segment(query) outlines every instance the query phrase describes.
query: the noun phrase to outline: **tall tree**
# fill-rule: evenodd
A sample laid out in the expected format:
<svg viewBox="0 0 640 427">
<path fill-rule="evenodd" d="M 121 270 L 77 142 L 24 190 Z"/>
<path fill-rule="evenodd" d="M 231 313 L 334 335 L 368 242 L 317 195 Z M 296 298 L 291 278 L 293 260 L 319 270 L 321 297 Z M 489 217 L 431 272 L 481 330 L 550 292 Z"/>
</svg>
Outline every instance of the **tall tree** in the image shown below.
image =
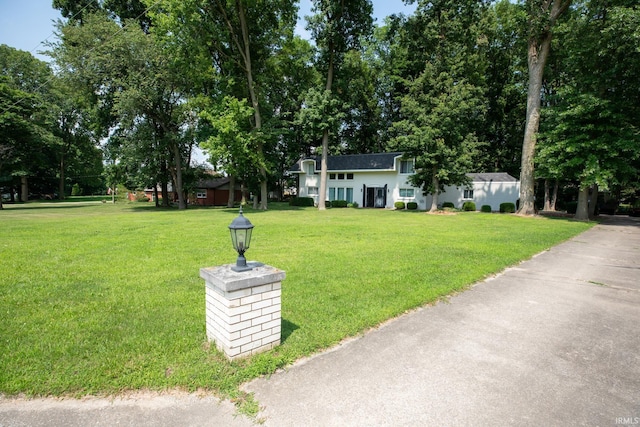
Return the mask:
<svg viewBox="0 0 640 427">
<path fill-rule="evenodd" d="M 535 215 L 535 183 L 534 166 L 536 142 L 536 135 L 539 129 L 540 117 L 541 95 L 544 71 L 550 52 L 553 28 L 559 16 L 569 8 L 572 0 L 526 0 L 525 4 L 527 9 L 529 30 L 527 58 L 528 62 L 528 83 L 526 120 L 521 161 L 520 188 L 520 202 L 518 213 L 522 215 Z"/>
<path fill-rule="evenodd" d="M 606 190 L 616 184 L 623 183 L 638 174 L 637 162 L 640 157 L 640 133 L 635 124 L 629 123 L 626 117 L 615 110 L 609 102 L 591 94 L 568 93 L 573 89 L 561 91 L 562 101 L 549 112 L 549 131 L 542 134 L 541 148 L 537 160 L 553 173 L 577 181 L 580 189 L 576 214 L 576 219 L 589 220 L 589 190 L 595 186 Z"/>
<path fill-rule="evenodd" d="M 546 123 L 542 123 L 541 147 L 537 162 L 543 170 L 550 172 L 552 176 L 560 176 L 578 183 L 579 191 L 576 219 L 587 220 L 593 213 L 598 189 L 608 190 L 634 182 L 637 178 L 640 167 L 640 134 L 636 123 L 640 108 L 637 101 L 640 97 L 640 53 L 637 48 L 640 43 L 640 34 L 628 30 L 640 26 L 640 8 L 625 0 L 603 1 L 596 0 L 576 3 L 569 20 L 558 28 L 560 42 L 555 48 L 559 53 L 553 72 L 558 76 L 549 106 L 543 111 Z M 589 205 L 589 189 L 594 196 Z"/>
<path fill-rule="evenodd" d="M 125 20 L 132 19 L 138 22 L 142 30 L 148 33 L 150 29 L 151 25 L 146 6 L 142 1 L 138 0 L 53 0 L 52 4 L 53 8 L 60 10 L 62 16 L 72 22 L 76 22 L 83 24 L 88 16 L 99 11 L 105 11 L 109 14 L 111 18 L 124 22 Z"/>
<path fill-rule="evenodd" d="M 410 179 L 413 184 L 422 188 L 425 194 L 432 194 L 432 211 L 437 209 L 438 195 L 446 185 L 463 185 L 467 183 L 466 173 L 471 169 L 478 145 L 477 131 L 482 123 L 485 109 L 484 69 L 485 65 L 483 52 L 487 42 L 482 16 L 484 5 L 476 0 L 458 1 L 443 0 L 420 4 L 415 15 L 408 19 L 405 29 L 406 33 L 407 71 L 418 74 L 404 76 L 408 93 L 402 97 L 401 120 L 393 124 L 398 136 L 392 141 L 392 147 L 405 152 L 406 157 L 415 159 L 415 173 Z M 422 61 L 412 57 L 418 49 L 423 55 Z"/>
<path fill-rule="evenodd" d="M 267 209 L 267 176 L 268 168 L 265 149 L 270 133 L 264 129 L 264 99 L 268 84 L 260 79 L 267 74 L 265 68 L 268 59 L 287 37 L 292 37 L 296 10 L 293 0 L 268 1 L 226 0 L 205 1 L 201 0 L 178 1 L 174 0 L 162 0 L 160 4 L 162 12 L 151 14 L 160 29 L 178 45 L 178 52 L 182 52 L 188 60 L 204 60 L 204 69 L 200 68 L 198 73 L 211 75 L 206 91 L 208 96 L 216 97 L 222 102 L 224 94 L 247 99 L 253 110 L 253 149 L 259 162 L 254 165 L 258 171 L 260 186 L 260 209 Z"/>
<path fill-rule="evenodd" d="M 372 14 L 373 8 L 370 0 L 314 0 L 312 11 L 316 14 L 309 18 L 308 27 L 320 52 L 320 67 L 327 72 L 324 90 L 327 96 L 331 96 L 335 75 L 343 64 L 344 56 L 349 50 L 358 48 L 362 37 L 368 36 L 372 30 Z M 322 136 L 322 153 L 320 186 L 318 204 L 318 210 L 326 210 L 325 202 L 327 191 L 327 160 L 329 149 L 329 127 L 325 126 Z"/>
<path fill-rule="evenodd" d="M 526 77 L 527 63 L 521 52 L 526 51 L 526 12 L 522 5 L 513 3 L 508 0 L 503 0 L 492 4 L 487 8 L 488 32 L 488 47 L 486 52 L 487 66 L 486 70 L 487 102 L 487 111 L 484 123 L 479 130 L 479 138 L 488 144 L 481 150 L 480 158 L 476 164 L 477 171 L 498 172 L 506 172 L 516 177 L 520 174 L 522 143 L 522 138 L 524 131 L 526 104 Z"/>
<path fill-rule="evenodd" d="M 303 105 L 305 95 L 310 88 L 319 86 L 322 77 L 314 66 L 315 49 L 309 41 L 303 39 L 295 35 L 292 39 L 286 40 L 281 49 L 269 59 L 267 70 L 270 84 L 266 100 L 267 112 L 271 112 L 270 121 L 270 126 L 274 135 L 275 144 L 268 153 L 271 166 L 271 174 L 277 195 L 282 198 L 285 188 L 292 184 L 288 169 L 303 155 L 309 154 L 313 141 L 312 137 L 308 137 L 308 129 L 297 119 Z"/>
<path fill-rule="evenodd" d="M 129 154 L 138 153 L 134 158 L 138 165 L 155 166 L 155 172 L 145 172 L 148 178 L 147 185 L 156 185 L 159 181 L 166 189 L 167 175 L 171 177 L 180 209 L 186 208 L 186 197 L 183 190 L 183 170 L 188 167 L 192 143 L 184 132 L 188 127 L 190 119 L 184 91 L 186 84 L 183 79 L 183 74 L 173 61 L 171 55 L 153 34 L 146 34 L 134 21 L 125 21 L 123 27 L 102 13 L 87 16 L 82 26 L 71 22 L 61 27 L 62 41 L 54 50 L 54 56 L 64 77 L 84 90 L 85 95 L 95 110 L 96 122 L 96 136 L 109 137 L 111 144 L 127 143 L 136 145 L 142 150 L 128 150 Z M 162 201 L 169 203 L 165 193 Z M 119 153 L 112 146 L 111 153 Z"/>
<path fill-rule="evenodd" d="M 50 160 L 47 156 L 48 148 L 55 140 L 52 130 L 54 125 L 50 109 L 46 108 L 51 96 L 48 84 L 55 78 L 47 64 L 34 57 L 29 53 L 0 44 L 0 85 L 1 90 L 0 123 L 0 173 L 9 175 L 12 180 L 20 180 L 20 201 L 27 201 L 29 193 L 29 178 L 36 178 L 39 172 L 50 169 Z"/>
</svg>

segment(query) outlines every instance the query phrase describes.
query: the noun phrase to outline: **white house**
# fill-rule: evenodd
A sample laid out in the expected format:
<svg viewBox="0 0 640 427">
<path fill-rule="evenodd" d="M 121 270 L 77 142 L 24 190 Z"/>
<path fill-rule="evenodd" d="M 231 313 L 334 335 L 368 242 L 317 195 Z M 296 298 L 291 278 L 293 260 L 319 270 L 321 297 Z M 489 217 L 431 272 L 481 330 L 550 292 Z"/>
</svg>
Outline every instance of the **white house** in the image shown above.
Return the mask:
<svg viewBox="0 0 640 427">
<path fill-rule="evenodd" d="M 414 160 L 402 160 L 403 152 L 369 154 L 333 156 L 329 156 L 327 160 L 328 178 L 326 200 L 344 200 L 357 203 L 361 207 L 384 208 L 393 208 L 396 201 L 417 202 L 419 210 L 431 207 L 432 195 L 424 196 L 421 189 L 409 184 L 408 179 L 414 172 Z M 469 173 L 472 183 L 466 187 L 449 186 L 438 196 L 438 203 L 451 202 L 459 209 L 465 201 L 474 201 L 476 206 L 479 211 L 482 205 L 490 205 L 493 211 L 498 211 L 501 203 L 510 202 L 515 204 L 519 196 L 520 181 L 506 173 Z M 303 197 L 312 197 L 317 204 L 319 195 L 320 181 L 320 156 L 315 156 L 299 160 L 291 169 L 291 172 L 298 175 L 298 196 Z"/>
</svg>

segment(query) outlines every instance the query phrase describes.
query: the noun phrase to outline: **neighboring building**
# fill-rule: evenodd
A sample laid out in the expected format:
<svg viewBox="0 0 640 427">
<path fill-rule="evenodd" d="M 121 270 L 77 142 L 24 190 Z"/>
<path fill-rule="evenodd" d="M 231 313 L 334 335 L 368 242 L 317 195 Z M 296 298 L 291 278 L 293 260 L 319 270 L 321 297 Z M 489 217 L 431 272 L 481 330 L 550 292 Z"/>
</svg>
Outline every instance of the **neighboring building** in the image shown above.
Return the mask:
<svg viewBox="0 0 640 427">
<path fill-rule="evenodd" d="M 216 178 L 201 180 L 197 184 L 197 188 L 194 194 L 190 195 L 189 200 L 190 203 L 204 206 L 226 206 L 228 202 L 230 188 L 229 183 L 231 178 L 225 177 L 220 178 Z M 153 188 L 148 188 L 141 192 L 135 192 L 127 194 L 128 199 L 132 201 L 136 200 L 139 195 L 143 195 L 147 197 L 150 202 L 155 202 L 155 193 Z M 241 190 L 235 189 L 235 199 L 236 203 L 240 202 L 242 195 Z M 174 203 L 177 201 L 177 195 L 173 191 L 170 183 L 168 189 Z M 158 186 L 157 192 L 160 200 L 162 200 L 161 188 Z"/>
<path fill-rule="evenodd" d="M 204 206 L 226 206 L 228 202 L 230 187 L 229 183 L 231 179 L 228 177 L 214 179 L 202 180 L 198 182 L 194 201 L 196 204 Z M 239 188 L 234 191 L 234 197 L 237 204 L 242 198 L 242 194 Z"/>
<path fill-rule="evenodd" d="M 354 155 L 328 156 L 327 162 L 328 176 L 326 200 L 344 200 L 357 203 L 361 207 L 384 208 L 393 208 L 396 201 L 417 202 L 419 210 L 431 207 L 432 196 L 423 196 L 422 190 L 409 184 L 408 179 L 414 172 L 414 159 L 402 160 L 403 152 Z M 515 204 L 519 196 L 519 181 L 506 173 L 474 173 L 469 175 L 472 181 L 471 185 L 464 187 L 448 186 L 438 197 L 438 203 L 451 202 L 459 209 L 465 201 L 474 201 L 478 210 L 484 205 L 490 205 L 494 211 L 498 210 L 501 203 L 510 202 Z M 299 160 L 290 170 L 298 176 L 298 196 L 303 197 L 312 197 L 317 204 L 319 195 L 320 181 L 320 157 L 316 156 Z"/>
</svg>

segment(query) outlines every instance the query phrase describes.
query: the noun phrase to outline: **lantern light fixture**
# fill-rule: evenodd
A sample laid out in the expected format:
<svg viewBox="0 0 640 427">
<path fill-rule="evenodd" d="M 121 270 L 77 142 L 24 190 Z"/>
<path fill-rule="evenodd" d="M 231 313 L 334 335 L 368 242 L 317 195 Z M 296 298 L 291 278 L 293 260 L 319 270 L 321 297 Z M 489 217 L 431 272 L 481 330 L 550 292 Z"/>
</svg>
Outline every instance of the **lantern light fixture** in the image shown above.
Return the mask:
<svg viewBox="0 0 640 427">
<path fill-rule="evenodd" d="M 253 269 L 254 265 L 248 265 L 244 255 L 245 251 L 249 249 L 250 245 L 251 237 L 253 226 L 249 220 L 243 216 L 242 204 L 240 205 L 239 216 L 235 218 L 229 226 L 233 248 L 238 252 L 238 257 L 235 265 L 231 266 L 232 271 L 241 272 Z"/>
</svg>

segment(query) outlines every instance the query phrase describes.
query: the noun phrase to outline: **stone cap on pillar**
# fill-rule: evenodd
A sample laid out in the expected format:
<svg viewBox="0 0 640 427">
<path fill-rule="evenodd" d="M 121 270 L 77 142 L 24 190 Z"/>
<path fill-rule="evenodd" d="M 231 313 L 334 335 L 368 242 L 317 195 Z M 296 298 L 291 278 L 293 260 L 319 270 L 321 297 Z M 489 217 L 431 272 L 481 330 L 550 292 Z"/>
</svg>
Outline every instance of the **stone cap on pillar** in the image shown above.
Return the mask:
<svg viewBox="0 0 640 427">
<path fill-rule="evenodd" d="M 225 292 L 231 292 L 244 289 L 282 281 L 285 277 L 285 271 L 266 265 L 255 262 L 248 262 L 249 265 L 257 265 L 252 269 L 247 271 L 239 272 L 233 271 L 231 267 L 235 264 L 229 264 L 220 266 L 200 268 L 200 277 L 208 283 Z"/>
</svg>

